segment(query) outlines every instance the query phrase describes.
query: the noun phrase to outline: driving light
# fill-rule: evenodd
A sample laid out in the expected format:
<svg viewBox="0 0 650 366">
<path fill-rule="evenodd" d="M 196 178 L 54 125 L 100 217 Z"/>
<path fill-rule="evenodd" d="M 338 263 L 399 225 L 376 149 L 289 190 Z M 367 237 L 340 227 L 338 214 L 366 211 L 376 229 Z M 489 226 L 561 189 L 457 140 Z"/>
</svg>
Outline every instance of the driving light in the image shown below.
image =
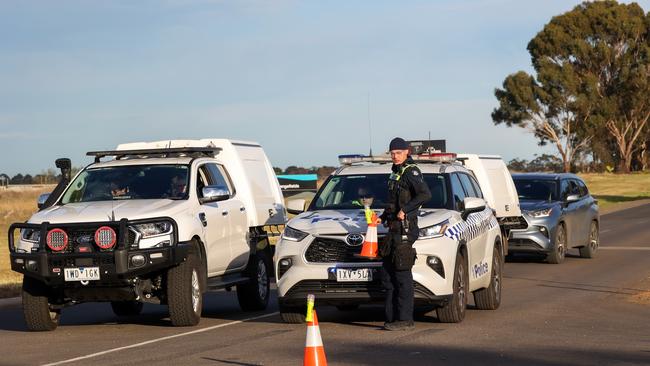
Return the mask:
<svg viewBox="0 0 650 366">
<path fill-rule="evenodd" d="M 47 233 L 46 242 L 48 247 L 53 251 L 57 252 L 62 251 L 67 247 L 68 243 L 68 235 L 64 230 L 56 228 L 51 230 Z"/>
<path fill-rule="evenodd" d="M 439 257 L 433 256 L 428 256 L 427 259 L 427 265 L 431 268 L 443 278 L 445 278 L 444 269 L 444 267 L 442 262 Z"/>
<path fill-rule="evenodd" d="M 115 231 L 111 227 L 103 226 L 96 230 L 94 238 L 97 245 L 102 249 L 109 249 L 115 245 L 117 238 Z"/>
<path fill-rule="evenodd" d="M 144 265 L 146 261 L 144 255 L 139 255 L 139 254 L 131 257 L 131 263 L 132 267 L 140 267 Z"/>
<path fill-rule="evenodd" d="M 303 232 L 292 228 L 288 226 L 287 225 L 283 231 L 282 238 L 291 241 L 297 241 L 295 242 L 301 241 L 306 237 L 308 236 L 308 233 Z"/>
<path fill-rule="evenodd" d="M 535 218 L 546 217 L 550 216 L 553 210 L 552 208 L 548 208 L 548 209 L 539 210 L 535 211 L 531 211 L 530 210 L 529 215 Z"/>
<path fill-rule="evenodd" d="M 282 275 L 286 273 L 292 265 L 292 259 L 290 258 L 282 258 L 278 263 L 278 279 L 282 277 Z"/>
<path fill-rule="evenodd" d="M 443 236 L 445 232 L 448 227 L 449 222 L 450 221 L 446 220 L 442 222 L 435 225 L 423 228 L 419 230 L 419 236 L 418 240 L 423 239 L 428 239 Z"/>
</svg>

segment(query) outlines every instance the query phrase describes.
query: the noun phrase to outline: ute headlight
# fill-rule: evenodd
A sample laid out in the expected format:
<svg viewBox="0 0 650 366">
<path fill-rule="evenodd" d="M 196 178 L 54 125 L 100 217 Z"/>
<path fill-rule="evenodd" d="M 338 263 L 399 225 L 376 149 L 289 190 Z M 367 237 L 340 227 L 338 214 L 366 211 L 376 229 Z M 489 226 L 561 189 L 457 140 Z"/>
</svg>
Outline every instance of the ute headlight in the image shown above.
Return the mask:
<svg viewBox="0 0 650 366">
<path fill-rule="evenodd" d="M 550 216 L 553 211 L 552 207 L 547 209 L 532 211 L 528 212 L 528 214 L 534 218 L 546 217 Z"/>
<path fill-rule="evenodd" d="M 448 227 L 449 222 L 450 221 L 446 220 L 435 225 L 419 229 L 419 236 L 418 240 L 421 239 L 428 239 L 443 236 L 445 232 Z"/>
<path fill-rule="evenodd" d="M 292 228 L 288 226 L 285 226 L 285 227 L 282 234 L 282 239 L 284 239 L 292 241 L 297 241 L 295 242 L 301 241 L 306 237 L 308 236 L 308 233 L 303 232 L 299 230 Z"/>
<path fill-rule="evenodd" d="M 20 229 L 22 241 L 23 240 L 28 242 L 37 243 L 40 241 L 40 229 L 35 229 L 27 228 L 25 229 Z"/>
<path fill-rule="evenodd" d="M 132 228 L 136 231 L 141 235 L 141 239 L 144 239 L 162 235 L 167 235 L 172 233 L 173 227 L 171 223 L 167 221 L 158 222 L 141 224 L 132 225 Z"/>
<path fill-rule="evenodd" d="M 132 247 L 147 248 L 163 247 L 172 245 L 174 244 L 173 233 L 173 226 L 171 222 L 167 221 L 156 222 L 130 225 L 129 230 L 133 233 L 134 237 L 131 240 L 134 241 L 130 243 Z"/>
</svg>

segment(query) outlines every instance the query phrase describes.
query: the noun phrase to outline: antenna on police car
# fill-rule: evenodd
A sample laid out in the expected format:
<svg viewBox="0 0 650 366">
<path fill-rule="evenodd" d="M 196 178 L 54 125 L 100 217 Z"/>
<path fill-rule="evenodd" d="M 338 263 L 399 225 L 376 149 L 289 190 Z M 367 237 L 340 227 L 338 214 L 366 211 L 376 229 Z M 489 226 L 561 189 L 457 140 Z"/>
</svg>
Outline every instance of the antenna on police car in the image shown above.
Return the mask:
<svg viewBox="0 0 650 366">
<path fill-rule="evenodd" d="M 370 94 L 368 90 L 367 97 L 367 114 L 369 133 L 369 156 L 372 156 L 372 131 L 370 115 Z"/>
</svg>

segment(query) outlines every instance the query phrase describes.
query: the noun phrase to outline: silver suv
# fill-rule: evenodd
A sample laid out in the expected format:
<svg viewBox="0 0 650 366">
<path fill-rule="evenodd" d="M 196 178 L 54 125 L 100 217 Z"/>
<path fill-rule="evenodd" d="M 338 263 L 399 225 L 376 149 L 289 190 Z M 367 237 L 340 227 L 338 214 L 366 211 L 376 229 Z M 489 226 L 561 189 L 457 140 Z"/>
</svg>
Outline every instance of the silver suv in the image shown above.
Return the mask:
<svg viewBox="0 0 650 366">
<path fill-rule="evenodd" d="M 545 254 L 549 263 L 559 264 L 563 262 L 568 248 L 579 248 L 580 256 L 584 258 L 591 258 L 595 256 L 599 243 L 599 210 L 596 199 L 591 196 L 583 180 L 576 175 L 567 173 L 559 174 L 527 173 L 512 175 L 518 194 L 522 213 L 528 224 L 526 229 L 511 230 L 509 242 L 509 253 L 524 252 Z"/>
</svg>

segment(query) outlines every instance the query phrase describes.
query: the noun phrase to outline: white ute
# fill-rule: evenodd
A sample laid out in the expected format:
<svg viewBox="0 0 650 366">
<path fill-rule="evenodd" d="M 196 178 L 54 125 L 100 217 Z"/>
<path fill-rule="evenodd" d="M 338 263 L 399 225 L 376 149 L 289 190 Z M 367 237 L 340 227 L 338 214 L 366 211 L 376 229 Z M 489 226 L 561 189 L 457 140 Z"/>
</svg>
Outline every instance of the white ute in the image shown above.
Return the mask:
<svg viewBox="0 0 650 366">
<path fill-rule="evenodd" d="M 306 294 L 315 294 L 318 303 L 334 305 L 341 310 L 353 309 L 362 304 L 383 301 L 385 296 L 380 281 L 381 260 L 368 261 L 358 258 L 367 228 L 364 210 L 360 203 L 360 193 L 373 195 L 372 209 L 380 215 L 387 202 L 387 182 L 391 169 L 390 157 L 340 156 L 341 165 L 322 186 L 307 210 L 289 221 L 276 247 L 275 264 L 280 311 L 284 322 L 299 322 L 303 320 Z M 479 184 L 473 173 L 457 161 L 455 154 L 413 155 L 433 196 L 419 210 L 419 238 L 414 244 L 417 254 L 413 272 L 416 305 L 437 308 L 438 319 L 443 322 L 459 322 L 463 320 L 469 297 L 473 292 L 476 307 L 480 309 L 497 309 L 501 300 L 503 256 L 503 238 L 492 208 L 485 201 L 483 192 L 491 189 Z M 304 200 L 288 201 L 289 212 L 301 211 Z M 379 243 L 388 230 L 380 225 L 379 229 Z"/>
<path fill-rule="evenodd" d="M 286 211 L 278 182 L 271 164 L 258 143 L 219 139 L 179 140 L 122 144 L 112 151 L 88 152 L 96 160 L 77 174 L 64 189 L 65 182 L 55 189 L 56 197 L 39 198 L 39 211 L 24 224 L 13 224 L 10 229 L 11 269 L 23 274 L 23 307 L 26 322 L 30 330 L 51 330 L 57 327 L 62 307 L 88 301 L 109 301 L 118 317 L 138 315 L 144 302 L 168 304 L 172 324 L 179 326 L 196 325 L 201 318 L 202 295 L 206 290 L 236 287 L 238 299 L 242 310 L 260 310 L 266 307 L 269 299 L 272 256 L 265 227 L 285 224 Z M 18 240 L 13 239 L 15 229 L 21 229 Z"/>
</svg>

